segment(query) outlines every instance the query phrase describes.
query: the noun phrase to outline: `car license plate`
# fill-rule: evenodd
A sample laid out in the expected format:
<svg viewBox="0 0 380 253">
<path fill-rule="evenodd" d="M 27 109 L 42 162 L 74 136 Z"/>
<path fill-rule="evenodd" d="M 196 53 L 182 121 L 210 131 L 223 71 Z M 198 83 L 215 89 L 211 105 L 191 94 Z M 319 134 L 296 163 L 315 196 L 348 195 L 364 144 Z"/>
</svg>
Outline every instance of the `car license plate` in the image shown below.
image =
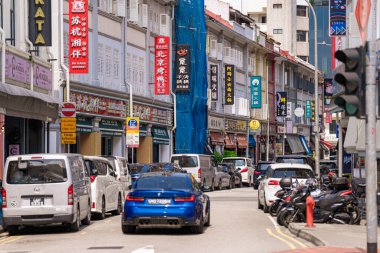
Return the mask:
<svg viewBox="0 0 380 253">
<path fill-rule="evenodd" d="M 169 199 L 148 199 L 148 204 L 152 204 L 155 205 L 153 204 L 162 205 L 166 205 L 171 203 L 171 200 Z"/>
<path fill-rule="evenodd" d="M 44 204 L 44 198 L 30 198 L 30 206 L 43 206 Z"/>
</svg>

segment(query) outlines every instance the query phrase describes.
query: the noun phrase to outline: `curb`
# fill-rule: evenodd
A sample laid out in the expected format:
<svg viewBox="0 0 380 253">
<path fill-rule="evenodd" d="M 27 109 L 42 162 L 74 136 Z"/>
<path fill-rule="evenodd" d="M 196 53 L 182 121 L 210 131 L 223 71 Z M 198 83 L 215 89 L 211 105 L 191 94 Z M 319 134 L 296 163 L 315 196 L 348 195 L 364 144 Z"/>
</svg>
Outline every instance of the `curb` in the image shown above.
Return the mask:
<svg viewBox="0 0 380 253">
<path fill-rule="evenodd" d="M 290 232 L 298 237 L 303 239 L 315 245 L 316 246 L 325 246 L 327 245 L 318 238 L 311 233 L 308 232 L 302 229 L 296 228 L 293 224 L 289 224 L 289 226 L 288 228 Z"/>
</svg>

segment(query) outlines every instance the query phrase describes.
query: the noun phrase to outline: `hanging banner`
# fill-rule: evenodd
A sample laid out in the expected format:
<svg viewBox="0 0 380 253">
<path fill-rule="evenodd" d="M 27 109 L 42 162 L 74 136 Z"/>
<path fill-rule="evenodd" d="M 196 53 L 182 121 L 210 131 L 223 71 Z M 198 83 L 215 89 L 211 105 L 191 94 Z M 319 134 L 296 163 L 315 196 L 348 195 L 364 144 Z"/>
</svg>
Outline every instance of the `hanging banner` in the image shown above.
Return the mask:
<svg viewBox="0 0 380 253">
<path fill-rule="evenodd" d="M 311 118 L 312 114 L 311 104 L 311 100 L 306 100 L 306 118 Z"/>
<path fill-rule="evenodd" d="M 127 117 L 126 122 L 126 144 L 128 148 L 138 148 L 139 146 L 139 126 L 140 128 L 139 118 L 137 117 Z"/>
<path fill-rule="evenodd" d="M 279 117 L 286 117 L 287 115 L 287 92 L 276 92 L 276 115 Z"/>
<path fill-rule="evenodd" d="M 287 102 L 287 114 L 286 118 L 291 118 L 292 116 L 292 102 Z"/>
<path fill-rule="evenodd" d="M 325 79 L 324 82 L 324 105 L 330 105 L 333 94 L 333 86 L 332 79 Z"/>
<path fill-rule="evenodd" d="M 69 0 L 69 63 L 70 61 L 69 72 L 72 74 L 87 74 L 89 70 L 88 61 L 88 0 Z"/>
<path fill-rule="evenodd" d="M 52 46 L 52 41 L 51 36 L 52 31 L 51 28 L 51 0 L 36 0 L 34 1 L 29 1 L 29 39 L 33 44 L 35 46 Z"/>
<path fill-rule="evenodd" d="M 311 119 L 313 123 L 315 120 L 315 102 L 313 99 L 311 102 Z"/>
<path fill-rule="evenodd" d="M 211 100 L 214 101 L 218 101 L 218 65 L 210 65 L 210 78 L 211 96 Z"/>
<path fill-rule="evenodd" d="M 325 116 L 325 123 L 330 124 L 332 123 L 332 114 L 328 113 L 326 113 Z"/>
<path fill-rule="evenodd" d="M 261 108 L 262 106 L 262 96 L 261 87 L 262 83 L 261 76 L 251 76 L 250 79 L 251 97 L 251 108 Z"/>
<path fill-rule="evenodd" d="M 330 0 L 329 3 L 329 31 L 330 29 L 329 35 L 332 36 L 345 36 L 346 34 L 346 0 Z"/>
<path fill-rule="evenodd" d="M 234 103 L 234 97 L 235 79 L 235 66 L 233 65 L 225 65 L 225 105 L 233 105 Z"/>
<path fill-rule="evenodd" d="M 182 91 L 186 92 L 190 91 L 190 59 L 190 49 L 188 44 L 183 44 L 185 45 L 177 45 L 176 56 L 176 67 L 177 65 L 176 72 L 176 83 L 174 88 L 176 92 L 180 92 Z"/>
<path fill-rule="evenodd" d="M 155 86 L 154 93 L 156 95 L 169 95 L 169 67 L 170 65 L 169 60 L 170 44 L 168 36 L 156 36 L 155 39 L 155 59 L 154 82 Z"/>
</svg>

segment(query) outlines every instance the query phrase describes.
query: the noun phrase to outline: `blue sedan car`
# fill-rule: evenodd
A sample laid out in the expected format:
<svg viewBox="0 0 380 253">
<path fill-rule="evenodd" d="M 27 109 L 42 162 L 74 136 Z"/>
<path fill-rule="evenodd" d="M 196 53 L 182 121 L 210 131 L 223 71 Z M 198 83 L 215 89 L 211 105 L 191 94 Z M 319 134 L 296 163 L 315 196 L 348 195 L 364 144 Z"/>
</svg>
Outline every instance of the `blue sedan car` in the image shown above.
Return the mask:
<svg viewBox="0 0 380 253">
<path fill-rule="evenodd" d="M 197 182 L 190 174 L 184 173 L 160 172 L 158 173 L 152 173 L 142 174 L 133 185 L 131 192 L 126 196 L 126 200 L 124 206 L 124 212 L 122 216 L 122 229 L 123 233 L 134 233 L 137 227 L 142 228 L 177 228 L 188 227 L 193 233 L 203 233 L 204 227 L 210 225 L 210 198 L 202 192 Z"/>
</svg>

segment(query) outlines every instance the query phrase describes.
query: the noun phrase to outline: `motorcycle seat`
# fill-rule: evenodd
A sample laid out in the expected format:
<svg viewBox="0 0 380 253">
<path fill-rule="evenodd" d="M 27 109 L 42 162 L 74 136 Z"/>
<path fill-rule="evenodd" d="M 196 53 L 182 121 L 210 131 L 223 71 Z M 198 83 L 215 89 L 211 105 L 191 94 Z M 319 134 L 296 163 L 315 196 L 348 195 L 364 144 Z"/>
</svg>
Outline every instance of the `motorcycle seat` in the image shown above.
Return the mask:
<svg viewBox="0 0 380 253">
<path fill-rule="evenodd" d="M 322 196 L 318 199 L 315 201 L 318 206 L 324 207 L 333 205 L 333 204 L 341 201 L 341 197 L 339 193 L 336 193 L 334 194 Z"/>
</svg>

